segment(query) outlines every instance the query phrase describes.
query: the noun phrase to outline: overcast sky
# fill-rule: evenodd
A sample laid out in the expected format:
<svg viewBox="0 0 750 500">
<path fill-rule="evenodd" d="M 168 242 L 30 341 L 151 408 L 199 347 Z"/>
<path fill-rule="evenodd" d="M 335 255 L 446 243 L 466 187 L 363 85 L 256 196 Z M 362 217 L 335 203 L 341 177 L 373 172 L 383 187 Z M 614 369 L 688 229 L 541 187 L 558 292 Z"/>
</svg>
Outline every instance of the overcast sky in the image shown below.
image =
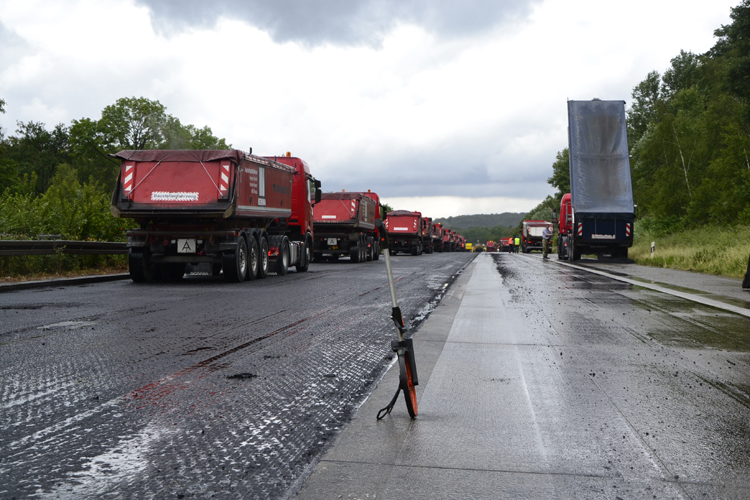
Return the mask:
<svg viewBox="0 0 750 500">
<path fill-rule="evenodd" d="M 556 152 L 567 146 L 566 99 L 631 99 L 632 89 L 652 70 L 663 72 L 681 49 L 701 54 L 714 45 L 713 30 L 730 22 L 729 12 L 740 0 L 241 0 L 0 0 L 0 97 L 7 102 L 0 123 L 6 135 L 14 133 L 17 121 L 37 121 L 50 127 L 85 117 L 98 119 L 102 109 L 122 97 L 144 97 L 159 101 L 184 124 L 207 126 L 237 148 L 268 156 L 289 151 L 307 161 L 326 191 L 375 191 L 395 208 L 419 210 L 430 217 L 529 210 L 554 190 L 546 183 Z"/>
</svg>

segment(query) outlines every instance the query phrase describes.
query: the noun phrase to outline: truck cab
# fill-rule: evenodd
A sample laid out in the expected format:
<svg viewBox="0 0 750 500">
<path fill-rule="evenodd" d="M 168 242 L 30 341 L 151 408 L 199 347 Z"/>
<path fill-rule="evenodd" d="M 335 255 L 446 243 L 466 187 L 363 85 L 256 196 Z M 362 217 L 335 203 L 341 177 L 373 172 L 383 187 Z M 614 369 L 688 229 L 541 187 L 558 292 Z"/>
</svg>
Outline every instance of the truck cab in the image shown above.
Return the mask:
<svg viewBox="0 0 750 500">
<path fill-rule="evenodd" d="M 558 259 L 567 259 L 567 236 L 571 233 L 573 225 L 573 216 L 571 200 L 571 193 L 566 193 L 562 198 L 560 207 L 559 218 L 557 222 L 558 226 Z"/>
</svg>

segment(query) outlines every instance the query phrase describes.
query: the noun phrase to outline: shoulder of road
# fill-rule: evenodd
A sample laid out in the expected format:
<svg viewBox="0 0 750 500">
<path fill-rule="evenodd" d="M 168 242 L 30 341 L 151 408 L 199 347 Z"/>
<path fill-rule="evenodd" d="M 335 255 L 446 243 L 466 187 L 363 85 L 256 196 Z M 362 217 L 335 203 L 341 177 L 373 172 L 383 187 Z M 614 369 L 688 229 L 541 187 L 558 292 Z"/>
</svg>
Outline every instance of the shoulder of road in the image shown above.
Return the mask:
<svg viewBox="0 0 750 500">
<path fill-rule="evenodd" d="M 71 286 L 95 283 L 129 279 L 130 277 L 128 273 L 119 273 L 115 274 L 93 275 L 80 276 L 65 278 L 58 278 L 17 282 L 0 283 L 0 293 L 5 292 L 28 289 L 50 287 Z"/>
</svg>

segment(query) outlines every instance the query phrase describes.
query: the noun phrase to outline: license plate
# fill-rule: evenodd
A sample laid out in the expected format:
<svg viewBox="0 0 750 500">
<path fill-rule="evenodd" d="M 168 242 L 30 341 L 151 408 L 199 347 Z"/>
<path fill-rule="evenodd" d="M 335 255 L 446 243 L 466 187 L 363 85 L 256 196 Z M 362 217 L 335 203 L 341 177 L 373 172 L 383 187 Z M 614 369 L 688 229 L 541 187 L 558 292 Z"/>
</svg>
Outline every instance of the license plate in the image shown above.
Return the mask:
<svg viewBox="0 0 750 500">
<path fill-rule="evenodd" d="M 196 253 L 196 239 L 177 239 L 177 253 Z"/>
<path fill-rule="evenodd" d="M 338 240 L 336 239 L 338 238 L 329 238 L 327 239 L 327 243 L 330 247 L 331 246 L 337 245 Z"/>
</svg>

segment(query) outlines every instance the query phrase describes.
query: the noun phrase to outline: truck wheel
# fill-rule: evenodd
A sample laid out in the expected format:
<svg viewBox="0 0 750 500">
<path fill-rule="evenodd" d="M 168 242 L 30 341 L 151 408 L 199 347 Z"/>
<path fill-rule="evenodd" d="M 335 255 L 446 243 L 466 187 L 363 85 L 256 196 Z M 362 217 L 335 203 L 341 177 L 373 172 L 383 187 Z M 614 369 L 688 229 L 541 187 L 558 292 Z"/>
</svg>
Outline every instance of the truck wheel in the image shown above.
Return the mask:
<svg viewBox="0 0 750 500">
<path fill-rule="evenodd" d="M 229 282 L 239 283 L 244 281 L 246 277 L 248 268 L 247 262 L 248 254 L 247 244 L 244 237 L 240 237 L 240 238 L 237 248 L 234 252 L 225 252 L 223 255 L 223 267 L 225 280 Z"/>
<path fill-rule="evenodd" d="M 248 265 L 246 278 L 249 280 L 254 280 L 257 278 L 259 266 L 259 252 L 258 243 L 254 235 L 250 235 L 248 239 Z"/>
<path fill-rule="evenodd" d="M 269 246 L 267 238 L 265 236 L 261 236 L 259 250 L 258 271 L 257 278 L 263 279 L 267 277 L 269 270 Z"/>
<path fill-rule="evenodd" d="M 287 237 L 283 235 L 280 239 L 278 250 L 278 254 L 276 260 L 276 270 L 277 275 L 284 276 L 288 273 L 288 270 L 290 262 L 290 254 L 289 241 Z"/>
<path fill-rule="evenodd" d="M 380 250 L 381 252 L 379 241 L 375 241 L 373 247 L 373 260 L 379 260 L 380 258 Z"/>
<path fill-rule="evenodd" d="M 352 263 L 358 263 L 360 260 L 361 251 L 359 243 L 357 243 L 355 247 L 351 248 L 350 249 L 350 259 Z"/>
<path fill-rule="evenodd" d="M 311 253 L 310 249 L 305 242 L 300 242 L 300 253 L 299 262 L 296 266 L 296 272 L 305 272 L 308 270 L 310 261 Z"/>
<path fill-rule="evenodd" d="M 367 251 L 366 260 L 371 262 L 374 258 L 374 243 L 373 238 L 369 237 L 367 237 Z"/>
<path fill-rule="evenodd" d="M 150 281 L 153 279 L 153 272 L 149 267 L 147 259 L 143 252 L 134 252 L 131 250 L 128 261 L 129 265 L 129 273 L 133 282 L 138 283 L 142 283 Z"/>
<path fill-rule="evenodd" d="M 359 243 L 359 248 L 361 249 L 360 254 L 360 262 L 365 262 L 369 259 L 367 259 L 368 254 L 367 239 L 363 234 L 360 238 Z"/>
<path fill-rule="evenodd" d="M 627 259 L 628 257 L 628 248 L 626 247 L 622 248 L 621 248 L 619 253 L 619 257 L 623 259 Z"/>
</svg>

